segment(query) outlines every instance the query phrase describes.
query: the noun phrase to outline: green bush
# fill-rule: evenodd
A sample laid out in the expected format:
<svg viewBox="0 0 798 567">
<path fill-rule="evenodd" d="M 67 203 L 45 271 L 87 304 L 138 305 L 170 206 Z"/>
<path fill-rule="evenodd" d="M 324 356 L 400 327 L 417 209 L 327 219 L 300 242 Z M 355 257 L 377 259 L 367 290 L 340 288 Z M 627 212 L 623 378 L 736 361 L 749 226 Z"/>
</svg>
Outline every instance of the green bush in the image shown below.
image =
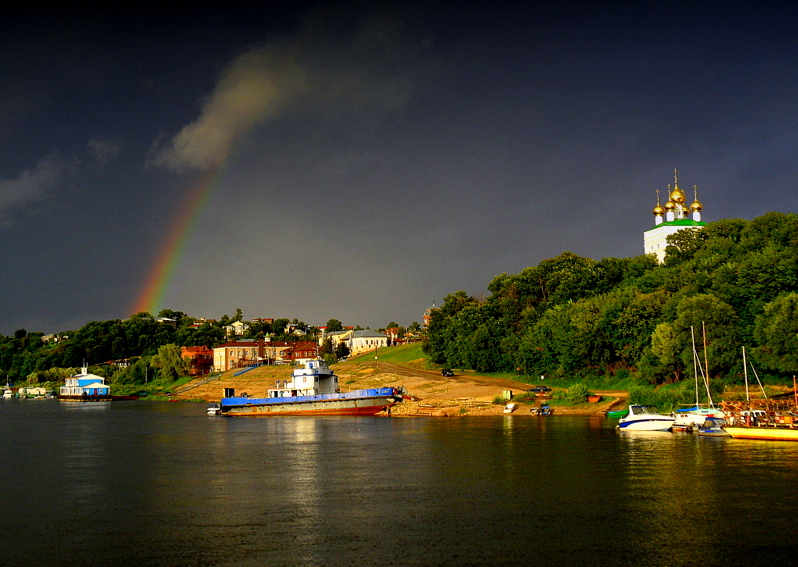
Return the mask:
<svg viewBox="0 0 798 567">
<path fill-rule="evenodd" d="M 578 383 L 569 387 L 564 394 L 564 399 L 573 404 L 584 402 L 586 401 L 586 397 L 591 394 L 587 386 L 582 383 Z"/>
</svg>

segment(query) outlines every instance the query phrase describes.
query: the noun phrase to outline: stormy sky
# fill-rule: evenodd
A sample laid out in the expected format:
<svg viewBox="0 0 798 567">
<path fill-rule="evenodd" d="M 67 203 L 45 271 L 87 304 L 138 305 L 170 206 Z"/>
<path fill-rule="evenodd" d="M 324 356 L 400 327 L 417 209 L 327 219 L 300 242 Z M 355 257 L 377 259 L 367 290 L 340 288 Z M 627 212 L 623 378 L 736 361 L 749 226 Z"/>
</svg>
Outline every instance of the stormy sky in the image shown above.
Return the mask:
<svg viewBox="0 0 798 567">
<path fill-rule="evenodd" d="M 568 250 L 594 259 L 635 256 L 643 252 L 642 232 L 652 226 L 656 188 L 664 192 L 678 167 L 680 186 L 691 201 L 696 184 L 706 220 L 750 219 L 770 211 L 795 212 L 798 165 L 798 8 L 785 4 L 656 2 L 456 3 L 348 3 L 274 2 L 152 12 L 145 4 L 105 10 L 13 11 L 0 21 L 0 333 L 71 330 L 93 320 L 127 318 L 136 311 L 171 237 L 183 235 L 170 257 L 158 306 L 214 319 L 241 308 L 245 318 L 284 317 L 322 326 L 330 318 L 371 328 L 420 321 L 426 308 L 458 289 L 481 295 L 494 275 L 519 271 Z"/>
</svg>

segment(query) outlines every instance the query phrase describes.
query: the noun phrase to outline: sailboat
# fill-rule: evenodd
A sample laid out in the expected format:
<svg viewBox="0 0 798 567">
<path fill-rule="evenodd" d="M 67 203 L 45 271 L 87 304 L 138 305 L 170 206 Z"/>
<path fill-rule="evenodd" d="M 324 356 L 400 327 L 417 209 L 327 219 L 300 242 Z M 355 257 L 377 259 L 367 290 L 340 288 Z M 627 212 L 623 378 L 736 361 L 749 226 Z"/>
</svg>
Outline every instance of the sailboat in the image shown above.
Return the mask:
<svg viewBox="0 0 798 567">
<path fill-rule="evenodd" d="M 781 423 L 772 422 L 768 412 L 762 409 L 752 409 L 749 393 L 749 386 L 745 350 L 744 346 L 742 350 L 743 358 L 747 409 L 734 416 L 733 423 L 725 427 L 726 432 L 734 438 L 739 439 L 775 440 L 784 441 L 798 441 L 798 429 L 795 422 L 798 417 L 798 389 L 795 376 L 793 376 L 793 385 L 794 407 L 788 411 L 782 417 L 785 421 Z M 767 395 L 752 363 L 751 366 L 765 400 Z"/>
<path fill-rule="evenodd" d="M 691 325 L 691 335 L 693 354 L 695 385 L 695 395 L 696 397 L 695 406 L 675 411 L 677 415 L 674 424 L 674 430 L 689 430 L 700 428 L 704 425 L 708 418 L 721 419 L 725 418 L 724 412 L 714 406 L 709 388 L 708 373 L 708 363 L 705 326 L 702 321 L 703 342 L 704 350 L 704 366 L 702 367 L 695 344 L 695 336 L 694 329 Z M 706 391 L 707 397 L 707 404 L 703 406 L 699 403 L 699 385 L 698 381 L 699 371 L 702 377 Z"/>
</svg>

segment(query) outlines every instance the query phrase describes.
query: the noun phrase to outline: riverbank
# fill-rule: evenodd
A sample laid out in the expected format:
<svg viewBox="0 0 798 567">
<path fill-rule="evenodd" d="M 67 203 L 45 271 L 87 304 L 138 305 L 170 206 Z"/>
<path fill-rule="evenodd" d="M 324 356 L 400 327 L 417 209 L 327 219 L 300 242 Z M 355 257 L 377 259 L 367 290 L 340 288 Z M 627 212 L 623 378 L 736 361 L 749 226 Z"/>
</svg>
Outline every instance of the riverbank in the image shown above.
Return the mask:
<svg viewBox="0 0 798 567">
<path fill-rule="evenodd" d="M 342 391 L 382 387 L 403 387 L 412 398 L 394 406 L 391 410 L 391 416 L 436 416 L 440 417 L 498 415 L 503 413 L 504 405 L 492 403 L 506 392 L 519 395 L 531 387 L 528 383 L 470 373 L 458 374 L 452 377 L 441 376 L 439 372 L 426 370 L 409 365 L 362 359 L 340 363 L 333 367 L 339 378 L 339 385 Z M 269 367 L 265 366 L 253 369 L 236 377 L 236 371 L 225 372 L 218 380 L 186 390 L 173 399 L 219 402 L 226 388 L 234 388 L 237 395 L 247 394 L 257 397 L 265 396 L 266 392 L 278 380 L 285 380 L 291 375 L 291 369 L 286 366 Z M 571 406 L 555 405 L 555 415 L 602 415 L 611 408 L 625 407 L 627 393 L 618 391 L 596 391 L 603 398 L 597 403 L 583 403 Z M 531 415 L 532 404 L 518 404 L 512 415 Z M 537 405 L 546 401 L 541 398 L 537 398 Z"/>
</svg>

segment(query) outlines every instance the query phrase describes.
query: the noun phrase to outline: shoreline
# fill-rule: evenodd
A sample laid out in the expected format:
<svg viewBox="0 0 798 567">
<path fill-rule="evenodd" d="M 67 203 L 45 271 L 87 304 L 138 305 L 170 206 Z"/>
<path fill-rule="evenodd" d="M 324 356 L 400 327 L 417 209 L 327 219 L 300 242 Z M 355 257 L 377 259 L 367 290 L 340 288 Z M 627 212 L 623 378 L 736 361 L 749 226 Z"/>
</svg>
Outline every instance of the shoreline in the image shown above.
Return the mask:
<svg viewBox="0 0 798 567">
<path fill-rule="evenodd" d="M 383 387 L 404 387 L 413 400 L 404 400 L 391 408 L 390 417 L 453 417 L 505 415 L 535 417 L 530 411 L 532 404 L 517 402 L 517 409 L 509 414 L 504 414 L 505 403 L 495 405 L 494 400 L 509 392 L 519 394 L 531 388 L 533 384 L 469 373 L 447 377 L 441 376 L 438 372 L 373 360 L 339 363 L 333 367 L 338 378 L 340 388 L 345 391 Z M 197 385 L 171 398 L 177 400 L 201 400 L 207 402 L 218 402 L 226 388 L 234 388 L 238 396 L 245 393 L 258 397 L 262 395 L 278 381 L 290 376 L 290 367 L 264 367 L 257 368 L 235 377 L 236 370 L 225 372 L 218 379 L 202 385 L 203 376 L 194 380 Z M 554 415 L 587 416 L 604 416 L 607 411 L 626 404 L 628 393 L 620 391 L 594 391 L 603 398 L 597 403 L 584 402 L 574 406 L 553 405 Z M 535 405 L 546 403 L 547 398 L 538 398 Z M 386 411 L 377 415 L 389 415 Z"/>
</svg>

